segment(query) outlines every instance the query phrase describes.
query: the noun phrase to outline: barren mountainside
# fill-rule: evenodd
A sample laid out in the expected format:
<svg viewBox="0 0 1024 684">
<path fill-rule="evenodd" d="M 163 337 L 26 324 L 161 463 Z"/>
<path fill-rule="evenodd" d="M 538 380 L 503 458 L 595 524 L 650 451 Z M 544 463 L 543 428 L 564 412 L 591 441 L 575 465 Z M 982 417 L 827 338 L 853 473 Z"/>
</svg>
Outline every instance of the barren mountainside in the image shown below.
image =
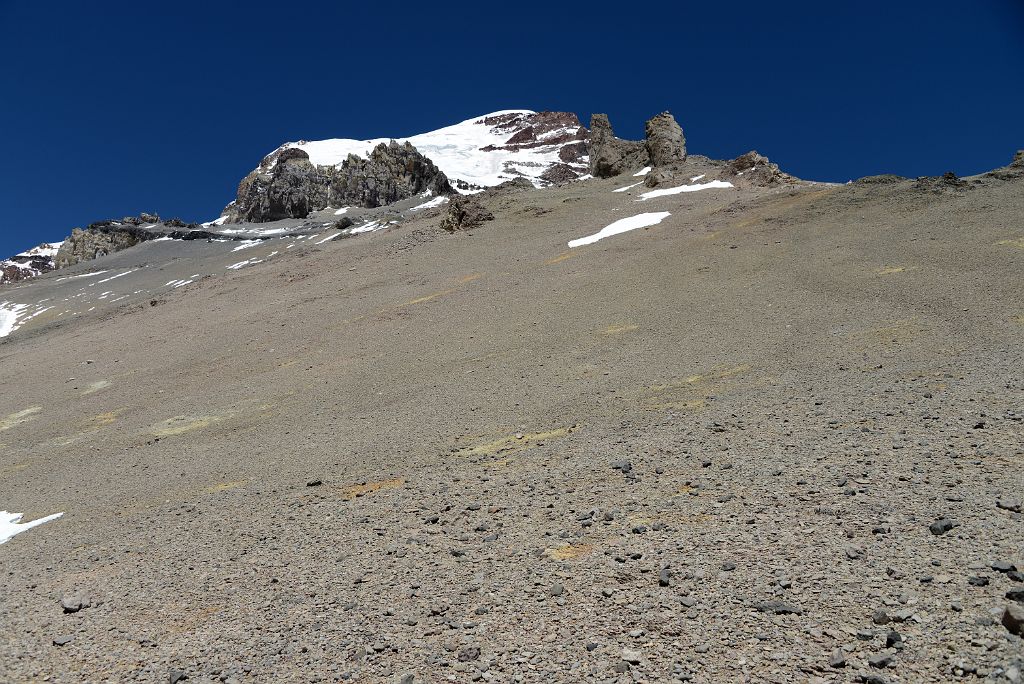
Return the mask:
<svg viewBox="0 0 1024 684">
<path fill-rule="evenodd" d="M 0 682 L 610 682 L 1019 683 L 1024 669 L 1024 375 L 1024 227 L 1024 152 L 1004 167 L 968 178 L 875 176 L 840 185 L 796 178 L 756 151 L 732 160 L 711 160 L 668 112 L 650 118 L 642 141 L 620 140 L 603 114 L 583 126 L 574 114 L 509 110 L 409 138 L 288 142 L 262 159 L 219 218 L 198 225 L 150 214 L 96 222 L 5 263 L 0 298 Z"/>
</svg>

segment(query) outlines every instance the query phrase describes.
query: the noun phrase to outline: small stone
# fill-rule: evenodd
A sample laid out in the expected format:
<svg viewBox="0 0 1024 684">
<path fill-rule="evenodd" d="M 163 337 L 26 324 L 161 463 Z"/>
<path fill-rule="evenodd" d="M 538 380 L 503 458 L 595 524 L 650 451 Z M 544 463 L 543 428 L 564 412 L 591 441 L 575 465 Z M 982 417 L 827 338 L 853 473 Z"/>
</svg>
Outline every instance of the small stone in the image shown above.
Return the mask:
<svg viewBox="0 0 1024 684">
<path fill-rule="evenodd" d="M 659 574 L 659 586 L 664 587 L 670 586 L 671 582 L 671 570 L 667 567 L 663 567 Z"/>
<path fill-rule="evenodd" d="M 55 637 L 52 641 L 53 645 L 60 647 L 65 645 L 69 643 L 74 640 L 74 635 L 66 635 L 64 636 Z"/>
<path fill-rule="evenodd" d="M 564 586 L 560 583 L 554 583 L 550 588 L 548 592 L 550 596 L 554 597 L 561 596 L 564 592 Z"/>
<path fill-rule="evenodd" d="M 769 600 L 756 604 L 755 608 L 760 612 L 773 613 L 779 615 L 787 615 L 791 614 L 798 615 L 803 615 L 802 609 L 797 606 L 776 600 Z"/>
<path fill-rule="evenodd" d="M 942 535 L 956 527 L 957 523 L 948 518 L 940 518 L 929 525 L 929 529 L 933 535 L 937 536 Z"/>
<path fill-rule="evenodd" d="M 998 508 L 1018 513 L 1022 512 L 1022 503 L 1021 499 L 1013 497 L 1006 498 L 1002 498 L 997 501 L 997 506 Z"/>
<path fill-rule="evenodd" d="M 169 674 L 169 684 L 177 684 L 188 679 L 188 674 L 182 670 L 172 669 Z"/>
<path fill-rule="evenodd" d="M 410 673 L 405 673 L 396 678 L 396 684 L 414 684 L 415 680 L 414 674 Z"/>
<path fill-rule="evenodd" d="M 1017 570 L 1016 566 L 1008 561 L 996 561 L 991 564 L 992 570 L 1002 573 L 1009 573 Z"/>
<path fill-rule="evenodd" d="M 1006 599 L 1019 603 L 1024 604 L 1024 589 L 1013 589 L 1008 591 L 1005 595 Z"/>
<path fill-rule="evenodd" d="M 70 596 L 61 598 L 61 605 L 65 614 L 76 613 L 88 605 L 82 598 L 75 596 Z"/>
<path fill-rule="evenodd" d="M 894 662 L 894 656 L 890 654 L 876 654 L 868 658 L 868 662 L 871 667 L 882 669 L 886 668 Z"/>
<path fill-rule="evenodd" d="M 1010 633 L 1024 637 L 1024 607 L 1012 604 L 1005 607 L 1001 621 L 1003 625 Z"/>
<path fill-rule="evenodd" d="M 885 610 L 881 609 L 876 609 L 872 615 L 872 620 L 874 624 L 880 625 L 884 625 L 890 623 L 890 618 Z"/>
<path fill-rule="evenodd" d="M 830 667 L 835 668 L 842 668 L 846 666 L 846 660 L 844 651 L 839 647 L 832 652 L 829 663 Z"/>
<path fill-rule="evenodd" d="M 635 650 L 624 648 L 622 651 L 622 660 L 627 663 L 634 665 L 639 664 L 641 659 L 641 654 Z"/>
<path fill-rule="evenodd" d="M 845 553 L 848 559 L 854 560 L 859 558 L 863 556 L 863 550 L 855 546 L 850 545 L 845 548 Z"/>
<path fill-rule="evenodd" d="M 321 479 L 315 479 L 308 481 L 306 484 L 307 487 L 317 487 L 322 485 L 323 484 Z"/>
<path fill-rule="evenodd" d="M 976 576 L 968 577 L 968 584 L 972 586 L 983 587 L 989 585 L 990 581 L 987 577 Z"/>
<path fill-rule="evenodd" d="M 588 652 L 592 652 L 599 648 L 599 644 L 592 642 L 587 644 L 586 645 L 586 649 Z"/>
<path fill-rule="evenodd" d="M 733 562 L 728 561 L 721 564 L 721 568 L 723 571 L 730 572 L 736 569 L 737 565 Z"/>
<path fill-rule="evenodd" d="M 903 639 L 901 634 L 894 630 L 890 630 L 886 638 L 886 646 L 890 648 L 903 648 Z"/>
</svg>

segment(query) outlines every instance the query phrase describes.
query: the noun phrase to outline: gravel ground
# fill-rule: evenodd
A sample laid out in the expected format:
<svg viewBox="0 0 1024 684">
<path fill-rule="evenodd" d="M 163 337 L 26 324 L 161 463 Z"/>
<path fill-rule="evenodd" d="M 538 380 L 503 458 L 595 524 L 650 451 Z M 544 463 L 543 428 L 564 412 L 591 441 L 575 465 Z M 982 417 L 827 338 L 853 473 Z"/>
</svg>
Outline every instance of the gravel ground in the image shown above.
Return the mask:
<svg viewBox="0 0 1024 684">
<path fill-rule="evenodd" d="M 639 202 L 627 179 L 594 180 L 550 190 L 481 196 L 497 219 L 467 233 L 441 234 L 439 211 L 428 211 L 385 232 L 289 250 L 275 259 L 182 286 L 151 305 L 134 303 L 18 332 L 0 343 L 0 507 L 34 518 L 62 510 L 65 515 L 0 545 L 0 680 L 70 682 L 896 682 L 1021 681 L 1024 641 L 1011 632 L 1023 606 L 1024 318 L 1024 179 L 985 177 L 960 184 L 912 181 L 708 190 Z M 671 211 L 663 223 L 568 251 L 565 244 L 628 215 Z M 161 242 L 109 257 L 142 261 Z M 192 263 L 238 258 L 224 251 L 189 256 Z M 50 275 L 26 287 L 59 289 Z"/>
</svg>

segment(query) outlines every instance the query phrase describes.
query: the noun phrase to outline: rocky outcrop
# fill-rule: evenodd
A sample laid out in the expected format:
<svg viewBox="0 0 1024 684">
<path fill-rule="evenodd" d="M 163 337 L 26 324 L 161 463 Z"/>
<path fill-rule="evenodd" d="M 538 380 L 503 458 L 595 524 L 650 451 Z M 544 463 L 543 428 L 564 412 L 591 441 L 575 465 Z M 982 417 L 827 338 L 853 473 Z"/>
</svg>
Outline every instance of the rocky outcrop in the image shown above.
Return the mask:
<svg viewBox="0 0 1024 684">
<path fill-rule="evenodd" d="M 1014 159 L 1011 165 L 1017 167 L 1024 167 L 1024 150 L 1020 150 L 1015 153 Z"/>
<path fill-rule="evenodd" d="M 91 225 L 85 229 L 74 228 L 69 236 L 63 243 L 54 258 L 55 269 L 63 268 L 122 250 L 157 236 L 131 224 L 111 221 Z"/>
<path fill-rule="evenodd" d="M 645 145 L 649 159 L 649 164 L 655 168 L 676 166 L 685 162 L 687 156 L 685 138 L 681 128 L 672 115 L 668 112 L 663 112 L 647 121 L 645 127 Z"/>
<path fill-rule="evenodd" d="M 366 159 L 352 155 L 337 167 L 316 166 L 310 162 L 308 154 L 299 148 L 285 148 L 272 155 L 240 183 L 236 200 L 224 210 L 235 221 L 263 222 L 289 218 L 304 218 L 311 212 L 334 206 L 379 207 L 428 191 L 438 194 L 451 194 L 453 190 L 444 174 L 409 143 L 392 142 L 376 146 Z"/>
<path fill-rule="evenodd" d="M 479 226 L 488 221 L 494 220 L 494 215 L 475 200 L 469 197 L 456 195 L 450 198 L 446 212 L 440 226 L 444 230 L 451 232 L 471 229 Z"/>
<path fill-rule="evenodd" d="M 556 164 L 545 171 L 540 177 L 543 181 L 556 185 L 576 180 L 579 176 L 568 164 Z"/>
<path fill-rule="evenodd" d="M 792 178 L 781 172 L 778 165 L 756 151 L 750 151 L 730 161 L 724 169 L 723 176 L 730 177 L 737 179 L 741 178 L 751 185 L 765 187 Z"/>
<path fill-rule="evenodd" d="M 591 120 L 589 146 L 590 173 L 595 177 L 604 178 L 615 176 L 647 165 L 649 158 L 645 144 L 641 142 L 622 140 L 616 137 L 606 114 L 593 114 Z"/>
</svg>

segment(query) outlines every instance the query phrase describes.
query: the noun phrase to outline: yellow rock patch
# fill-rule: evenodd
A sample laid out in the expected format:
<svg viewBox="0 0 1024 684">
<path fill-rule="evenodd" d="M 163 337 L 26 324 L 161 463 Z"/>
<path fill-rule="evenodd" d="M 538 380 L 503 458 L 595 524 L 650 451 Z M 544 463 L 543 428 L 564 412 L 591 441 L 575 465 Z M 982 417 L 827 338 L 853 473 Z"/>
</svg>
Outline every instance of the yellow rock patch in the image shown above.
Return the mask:
<svg viewBox="0 0 1024 684">
<path fill-rule="evenodd" d="M 576 426 L 529 434 L 520 433 L 504 437 L 471 447 L 463 448 L 456 453 L 461 456 L 486 456 L 501 453 L 531 448 L 546 440 L 558 439 L 566 436 L 572 432 Z"/>
<path fill-rule="evenodd" d="M 903 272 L 907 270 L 907 268 L 902 266 L 887 266 L 875 270 L 875 273 L 879 275 L 887 275 L 899 273 Z"/>
<path fill-rule="evenodd" d="M 347 487 L 342 491 L 342 495 L 345 500 L 349 500 L 379 491 L 399 488 L 405 485 L 405 480 L 401 478 L 392 479 L 353 485 Z"/>
<path fill-rule="evenodd" d="M 92 394 L 108 387 L 112 384 L 109 380 L 104 379 L 89 384 L 81 393 L 82 396 Z"/>
<path fill-rule="evenodd" d="M 1007 239 L 998 241 L 995 245 L 1015 247 L 1020 249 L 1024 249 L 1024 237 L 1019 238 Z"/>
<path fill-rule="evenodd" d="M 574 253 L 570 251 L 566 251 L 553 258 L 549 259 L 545 261 L 545 265 L 554 265 L 562 262 L 570 258 Z"/>
<path fill-rule="evenodd" d="M 204 490 L 208 493 L 217 493 L 241 487 L 247 484 L 249 480 L 241 480 L 237 481 L 230 481 L 213 485 Z"/>
<path fill-rule="evenodd" d="M 545 554 L 549 559 L 561 561 L 578 559 L 590 554 L 594 549 L 593 544 L 570 544 L 565 546 L 554 548 L 549 548 L 545 550 Z"/>
<path fill-rule="evenodd" d="M 8 430 L 16 426 L 35 419 L 35 415 L 43 410 L 41 406 L 33 406 L 11 414 L 0 420 L 0 432 Z"/>
<path fill-rule="evenodd" d="M 158 437 L 174 436 L 203 428 L 223 420 L 221 417 L 215 416 L 187 417 L 185 416 L 178 416 L 164 421 L 155 425 L 150 428 L 149 433 Z"/>
</svg>

